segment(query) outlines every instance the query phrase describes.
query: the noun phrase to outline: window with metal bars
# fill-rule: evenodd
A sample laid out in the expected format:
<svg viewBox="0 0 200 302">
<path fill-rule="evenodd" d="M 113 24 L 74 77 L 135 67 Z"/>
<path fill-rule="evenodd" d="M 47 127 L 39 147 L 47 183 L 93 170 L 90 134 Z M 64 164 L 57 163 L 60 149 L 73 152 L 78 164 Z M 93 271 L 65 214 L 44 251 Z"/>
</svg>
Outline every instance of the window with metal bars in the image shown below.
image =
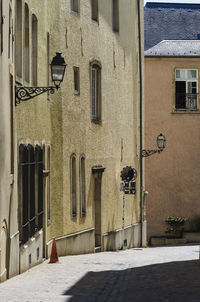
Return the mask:
<svg viewBox="0 0 200 302">
<path fill-rule="evenodd" d="M 179 110 L 185 111 L 190 110 L 188 111 L 194 110 L 198 110 L 199 106 L 198 101 L 198 70 L 196 69 L 176 69 L 175 72 L 175 107 L 174 109 L 178 111 Z"/>
<path fill-rule="evenodd" d="M 30 144 L 27 146 L 22 143 L 19 147 L 19 157 L 20 161 L 19 163 L 20 167 L 19 172 L 20 170 L 19 181 L 20 185 L 19 206 L 20 228 L 20 240 L 23 244 L 27 242 L 30 237 L 34 236 L 35 233 L 43 227 L 43 151 L 41 147 L 37 145 L 35 148 Z"/>
</svg>

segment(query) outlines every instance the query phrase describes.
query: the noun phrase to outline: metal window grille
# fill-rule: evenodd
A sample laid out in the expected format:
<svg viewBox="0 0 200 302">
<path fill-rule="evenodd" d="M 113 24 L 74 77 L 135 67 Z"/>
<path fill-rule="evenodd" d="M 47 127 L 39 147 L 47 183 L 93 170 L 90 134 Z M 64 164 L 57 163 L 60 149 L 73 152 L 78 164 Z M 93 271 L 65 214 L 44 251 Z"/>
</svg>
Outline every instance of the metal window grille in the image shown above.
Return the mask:
<svg viewBox="0 0 200 302">
<path fill-rule="evenodd" d="M 31 237 L 34 235 L 35 231 L 35 221 L 36 217 L 35 212 L 35 155 L 34 148 L 33 146 L 29 144 L 28 147 L 29 154 L 28 171 L 29 174 L 28 177 L 29 197 L 28 195 L 29 216 L 30 228 L 30 232 L 29 236 Z"/>
<path fill-rule="evenodd" d="M 38 193 L 37 191 L 38 197 L 38 214 L 37 212 L 38 220 L 38 230 L 40 230 L 43 226 L 43 151 L 41 147 L 40 146 L 36 146 L 37 150 L 37 155 L 38 155 L 37 159 L 37 163 L 38 179 Z"/>
<path fill-rule="evenodd" d="M 43 227 L 43 149 L 37 145 L 35 149 L 30 143 L 28 146 L 21 144 L 19 148 L 20 155 L 21 179 L 21 213 L 21 223 L 20 228 L 21 232 L 20 237 L 22 243 L 26 243 L 30 237 L 32 237 L 35 233 L 35 232 Z"/>
<path fill-rule="evenodd" d="M 198 94 L 184 93 L 176 93 L 175 102 L 175 109 L 179 110 L 183 109 L 188 110 L 197 110 L 198 108 Z"/>
<path fill-rule="evenodd" d="M 24 243 L 28 240 L 29 236 L 29 221 L 28 196 L 28 174 L 29 176 L 28 169 L 28 150 L 27 146 L 23 145 L 20 146 L 21 160 L 21 164 L 20 162 L 21 168 L 22 188 L 22 214 L 21 229 L 21 233 L 20 235 L 22 243 Z"/>
</svg>

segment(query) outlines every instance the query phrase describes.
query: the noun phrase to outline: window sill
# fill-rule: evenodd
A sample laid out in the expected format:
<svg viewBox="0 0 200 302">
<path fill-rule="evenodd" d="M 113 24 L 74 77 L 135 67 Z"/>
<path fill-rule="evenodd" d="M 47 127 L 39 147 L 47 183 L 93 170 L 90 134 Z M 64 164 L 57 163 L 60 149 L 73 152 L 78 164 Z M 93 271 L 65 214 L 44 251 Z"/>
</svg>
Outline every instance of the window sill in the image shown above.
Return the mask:
<svg viewBox="0 0 200 302">
<path fill-rule="evenodd" d="M 184 110 L 174 110 L 173 109 L 172 114 L 200 114 L 200 110 L 199 109 L 195 110 L 190 110 L 184 109 L 186 110 L 182 109 Z"/>
<path fill-rule="evenodd" d="M 18 77 L 16 74 L 16 84 L 22 86 L 23 86 L 23 82 L 21 77 Z"/>
<path fill-rule="evenodd" d="M 99 25 L 99 20 L 94 20 L 96 19 L 91 18 L 92 23 L 97 25 L 98 27 Z"/>
<path fill-rule="evenodd" d="M 80 96 L 80 92 L 78 91 L 74 91 L 74 95 L 76 96 Z"/>
<path fill-rule="evenodd" d="M 76 17 L 80 18 L 80 12 L 78 11 L 79 12 L 72 10 L 71 9 L 71 14 Z"/>
<path fill-rule="evenodd" d="M 97 118 L 95 119 L 93 118 L 92 117 L 91 122 L 97 124 L 101 124 L 103 122 L 99 119 Z"/>
<path fill-rule="evenodd" d="M 113 33 L 117 35 L 120 35 L 120 31 L 118 30 L 114 30 L 113 28 Z"/>
</svg>

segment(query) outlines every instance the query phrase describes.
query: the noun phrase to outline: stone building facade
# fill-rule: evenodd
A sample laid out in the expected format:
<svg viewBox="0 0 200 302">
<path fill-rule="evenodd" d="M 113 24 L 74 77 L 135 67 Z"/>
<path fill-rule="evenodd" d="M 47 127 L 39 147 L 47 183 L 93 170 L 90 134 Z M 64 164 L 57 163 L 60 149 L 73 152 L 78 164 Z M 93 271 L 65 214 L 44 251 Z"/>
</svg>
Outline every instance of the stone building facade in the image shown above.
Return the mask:
<svg viewBox="0 0 200 302">
<path fill-rule="evenodd" d="M 0 99 L 1 108 L 0 115 L 0 171 L 1 175 L 0 190 L 0 219 L 1 223 L 0 238 L 0 281 L 4 281 L 8 276 L 12 276 L 18 273 L 19 262 L 18 249 L 19 238 L 17 215 L 17 177 L 16 154 L 15 140 L 16 138 L 15 115 L 15 111 L 13 98 L 14 90 L 14 45 L 13 41 L 14 33 L 14 5 L 13 1 L 0 0 L 0 18 L 1 22 L 0 27 L 0 92 L 1 90 Z"/>
<path fill-rule="evenodd" d="M 50 0 L 16 0 L 9 3 L 13 13 L 12 30 L 4 29 L 4 37 L 10 37 L 8 33 L 13 32 L 12 38 L 6 40 L 6 47 L 10 44 L 10 58 L 7 57 L 9 50 L 2 53 L 0 63 L 5 65 L 1 74 L 3 91 L 9 101 L 5 103 L 1 96 L 4 112 L 1 122 L 2 151 L 1 156 L 3 174 L 7 173 L 7 178 L 3 178 L 1 194 L 0 198 L 1 210 L 1 275 L 3 280 L 17 273 L 21 273 L 50 255 L 52 238 L 56 238 L 59 255 L 75 254 L 118 249 L 124 246 L 131 247 L 141 245 L 140 157 L 140 109 L 139 104 L 140 96 L 139 65 L 139 29 L 142 29 L 143 7 L 139 5 L 141 18 L 140 23 L 138 17 L 138 1 L 134 0 L 124 5 L 123 0 L 103 0 L 99 1 L 79 0 L 58 1 Z M 66 74 L 60 89 L 53 94 L 46 93 L 33 99 L 15 104 L 14 87 L 52 86 L 49 64 L 57 51 L 61 51 L 67 64 Z M 138 172 L 135 195 L 125 195 L 125 200 L 120 189 L 120 171 L 127 165 L 135 168 Z M 8 4 L 5 12 L 9 15 Z M 10 273 L 6 273 L 8 264 Z M 10 86 L 9 77 L 12 81 Z"/>
<path fill-rule="evenodd" d="M 138 176 L 136 195 L 126 195 L 125 206 L 125 235 L 122 227 L 123 209 L 123 194 L 120 190 L 120 172 L 124 166 L 131 165 L 139 171 L 139 122 L 138 45 L 137 0 L 125 5 L 119 0 L 119 10 L 111 5 L 116 1 L 104 1 L 94 1 L 80 1 L 75 9 L 71 5 L 70 1 L 61 1 L 62 6 L 60 28 L 61 42 L 61 50 L 68 64 L 66 78 L 61 91 L 61 100 L 52 111 L 52 117 L 55 121 L 54 135 L 52 137 L 52 146 L 61 146 L 52 150 L 52 158 L 59 159 L 56 164 L 59 168 L 53 171 L 55 179 L 52 191 L 52 215 L 49 240 L 55 234 L 57 238 L 57 244 L 61 254 L 93 252 L 95 247 L 101 250 L 115 250 L 123 246 L 125 238 L 129 247 L 140 245 L 140 205 L 139 198 L 140 190 Z M 117 21 L 113 19 L 112 9 L 118 14 Z M 94 85 L 98 85 L 96 91 Z"/>
</svg>

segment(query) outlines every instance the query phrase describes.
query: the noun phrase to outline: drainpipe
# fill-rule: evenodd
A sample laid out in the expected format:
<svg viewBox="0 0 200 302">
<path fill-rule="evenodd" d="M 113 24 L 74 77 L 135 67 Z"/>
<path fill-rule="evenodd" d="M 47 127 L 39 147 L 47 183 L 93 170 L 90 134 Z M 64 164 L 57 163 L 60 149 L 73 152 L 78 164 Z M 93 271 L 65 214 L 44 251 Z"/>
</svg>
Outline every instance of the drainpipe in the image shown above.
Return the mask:
<svg viewBox="0 0 200 302">
<path fill-rule="evenodd" d="M 142 0 L 137 0 L 137 4 L 138 22 L 138 37 L 139 57 L 139 79 L 140 103 L 140 223 L 141 227 L 140 234 L 140 244 L 142 247 L 143 239 L 143 160 L 142 156 L 143 142 L 143 98 L 142 75 L 143 77 L 142 70 L 142 59 L 141 30 L 141 25 L 140 6 L 140 1 Z"/>
</svg>

